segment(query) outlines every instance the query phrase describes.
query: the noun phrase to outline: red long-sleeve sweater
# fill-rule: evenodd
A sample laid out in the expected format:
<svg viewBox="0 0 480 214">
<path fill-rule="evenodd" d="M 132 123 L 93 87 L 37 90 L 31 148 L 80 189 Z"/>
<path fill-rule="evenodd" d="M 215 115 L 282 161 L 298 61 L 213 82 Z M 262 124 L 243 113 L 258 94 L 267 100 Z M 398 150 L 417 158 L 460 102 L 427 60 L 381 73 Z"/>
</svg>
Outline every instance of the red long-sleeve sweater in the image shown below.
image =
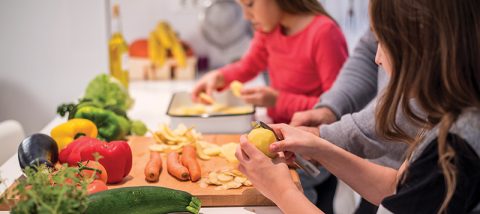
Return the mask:
<svg viewBox="0 0 480 214">
<path fill-rule="evenodd" d="M 317 102 L 320 95 L 331 87 L 348 55 L 347 45 L 344 36 L 335 22 L 326 16 L 319 15 L 304 29 L 293 35 L 285 36 L 281 31 L 280 27 L 269 33 L 256 32 L 247 53 L 237 62 L 224 67 L 219 70 L 224 75 L 227 86 L 233 80 L 244 82 L 252 79 L 266 69 L 270 77 L 271 87 L 278 91 L 279 95 L 275 106 L 268 108 L 268 114 L 275 123 L 289 123 L 295 112 L 311 109 Z"/>
</svg>

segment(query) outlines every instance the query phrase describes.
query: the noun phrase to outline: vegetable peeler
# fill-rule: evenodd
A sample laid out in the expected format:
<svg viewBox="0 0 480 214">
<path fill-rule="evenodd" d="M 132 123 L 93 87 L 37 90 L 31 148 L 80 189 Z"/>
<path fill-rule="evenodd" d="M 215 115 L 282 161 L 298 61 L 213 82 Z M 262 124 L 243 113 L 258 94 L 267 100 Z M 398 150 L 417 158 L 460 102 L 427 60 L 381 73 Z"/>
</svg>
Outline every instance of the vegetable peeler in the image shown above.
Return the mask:
<svg viewBox="0 0 480 214">
<path fill-rule="evenodd" d="M 320 171 L 314 164 L 300 156 L 299 154 L 295 153 L 295 158 L 294 162 L 297 166 L 303 170 L 309 175 L 312 177 L 317 177 L 320 173 Z M 251 123 L 253 129 L 254 128 L 258 128 L 260 127 L 272 131 L 277 141 L 279 141 L 283 140 L 283 139 L 279 137 L 273 129 L 265 123 L 261 121 L 255 121 Z"/>
</svg>

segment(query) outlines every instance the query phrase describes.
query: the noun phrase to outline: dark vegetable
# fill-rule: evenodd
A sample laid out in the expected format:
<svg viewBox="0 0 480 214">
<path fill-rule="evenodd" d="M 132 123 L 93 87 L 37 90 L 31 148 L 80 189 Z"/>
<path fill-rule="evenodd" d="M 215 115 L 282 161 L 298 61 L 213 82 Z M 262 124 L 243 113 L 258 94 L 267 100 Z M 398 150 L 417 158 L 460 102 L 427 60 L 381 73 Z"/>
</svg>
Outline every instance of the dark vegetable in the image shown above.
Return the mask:
<svg viewBox="0 0 480 214">
<path fill-rule="evenodd" d="M 19 146 L 18 151 L 18 157 L 21 169 L 23 169 L 28 166 L 32 167 L 36 167 L 44 164 L 49 167 L 53 168 L 55 164 L 58 160 L 58 147 L 56 142 L 49 136 L 41 133 L 37 133 L 30 136 L 24 139 Z"/>
<path fill-rule="evenodd" d="M 186 192 L 162 187 L 144 186 L 139 187 L 127 187 L 107 190 L 89 196 L 89 203 L 86 213 L 119 214 L 133 214 L 138 213 L 144 214 L 163 213 L 182 212 L 199 213 L 201 203 L 199 199 Z"/>
</svg>

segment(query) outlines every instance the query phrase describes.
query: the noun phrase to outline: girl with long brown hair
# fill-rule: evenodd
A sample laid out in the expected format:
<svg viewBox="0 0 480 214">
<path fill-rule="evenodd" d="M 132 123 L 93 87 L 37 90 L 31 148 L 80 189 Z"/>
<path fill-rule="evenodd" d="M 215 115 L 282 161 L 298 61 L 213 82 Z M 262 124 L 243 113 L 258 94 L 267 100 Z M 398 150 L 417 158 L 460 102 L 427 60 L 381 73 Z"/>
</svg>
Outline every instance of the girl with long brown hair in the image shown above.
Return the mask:
<svg viewBox="0 0 480 214">
<path fill-rule="evenodd" d="M 370 11 L 372 19 L 372 28 L 379 42 L 376 61 L 381 66 L 390 74 L 390 81 L 377 106 L 376 124 L 377 134 L 388 140 L 410 144 L 410 149 L 401 168 L 397 170 L 377 165 L 356 156 L 328 142 L 313 135 L 286 125 L 271 125 L 285 139 L 271 145 L 271 151 L 285 153 L 296 152 L 317 161 L 350 186 L 364 198 L 380 207 L 378 213 L 468 213 L 480 206 L 480 28 L 480 0 L 371 0 Z M 246 174 L 256 187 L 279 206 L 286 213 L 311 213 L 322 212 L 304 199 L 289 176 L 285 158 L 280 157 L 272 161 L 266 157 L 242 137 L 241 145 L 236 154 L 240 162 L 239 169 Z M 394 122 L 400 110 L 408 120 L 422 128 L 417 137 L 411 138 Z M 422 113 L 412 111 L 412 103 L 418 106 Z"/>
<path fill-rule="evenodd" d="M 346 41 L 339 27 L 317 0 L 237 0 L 244 12 L 245 18 L 250 21 L 255 29 L 255 34 L 248 51 L 239 61 L 208 73 L 199 80 L 192 93 L 194 100 L 198 100 L 199 93 L 205 92 L 210 95 L 213 91 L 227 88 L 232 81 L 236 80 L 244 82 L 252 79 L 262 72 L 267 70 L 270 78 L 270 86 L 244 88 L 241 92 L 241 98 L 246 102 L 254 105 L 268 108 L 268 114 L 274 122 L 283 122 L 288 123 L 295 112 L 311 109 L 318 100 L 319 95 L 326 91 L 331 87 L 348 55 Z"/>
</svg>

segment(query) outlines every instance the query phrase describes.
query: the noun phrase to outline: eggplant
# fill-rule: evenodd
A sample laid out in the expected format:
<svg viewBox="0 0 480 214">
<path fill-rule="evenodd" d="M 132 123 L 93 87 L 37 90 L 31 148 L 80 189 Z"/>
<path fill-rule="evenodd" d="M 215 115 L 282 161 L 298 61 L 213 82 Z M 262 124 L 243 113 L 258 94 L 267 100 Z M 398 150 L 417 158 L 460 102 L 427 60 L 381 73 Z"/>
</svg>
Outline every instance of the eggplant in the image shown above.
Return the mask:
<svg viewBox="0 0 480 214">
<path fill-rule="evenodd" d="M 58 160 L 59 153 L 57 144 L 54 139 L 47 135 L 39 133 L 30 136 L 24 139 L 19 146 L 18 151 L 18 157 L 20 165 L 22 170 L 27 167 L 31 167 L 35 168 L 43 164 L 52 169 Z"/>
</svg>

